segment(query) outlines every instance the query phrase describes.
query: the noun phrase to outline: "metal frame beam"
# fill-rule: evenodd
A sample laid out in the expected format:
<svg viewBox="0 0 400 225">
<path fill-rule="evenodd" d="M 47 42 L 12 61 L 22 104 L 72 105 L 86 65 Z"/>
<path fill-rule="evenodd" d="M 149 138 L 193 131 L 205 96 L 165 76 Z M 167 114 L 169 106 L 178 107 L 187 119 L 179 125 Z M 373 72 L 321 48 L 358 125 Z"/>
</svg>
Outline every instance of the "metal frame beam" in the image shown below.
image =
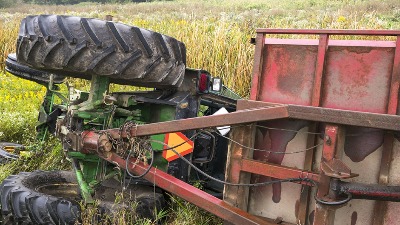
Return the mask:
<svg viewBox="0 0 400 225">
<path fill-rule="evenodd" d="M 164 172 L 153 167 L 144 177 L 147 180 L 153 183 L 159 187 L 194 204 L 199 207 L 221 218 L 234 224 L 263 225 L 272 225 L 277 223 L 267 221 L 240 209 L 230 205 L 224 201 L 213 196 Z M 108 157 L 102 156 L 102 158 L 114 164 L 123 169 L 127 169 L 132 173 L 139 175 L 144 173 L 148 167 L 134 158 L 129 159 L 128 168 L 126 168 L 126 161 L 115 153 L 111 153 Z"/>
<path fill-rule="evenodd" d="M 245 124 L 254 122 L 278 119 L 286 118 L 297 119 L 338 124 L 375 128 L 389 130 L 400 131 L 400 116 L 394 115 L 361 112 L 306 106 L 291 105 L 287 104 L 286 105 L 269 103 L 258 102 L 246 100 L 239 100 L 238 105 L 244 104 L 257 106 L 264 105 L 262 108 L 252 108 L 238 111 L 222 115 L 215 115 L 155 123 L 140 125 L 129 130 L 111 129 L 102 131 L 107 132 L 116 137 L 127 138 L 127 131 L 132 136 L 145 136 L 173 132 L 206 128 L 233 125 Z M 83 136 L 83 140 L 84 149 L 86 145 L 93 147 L 93 140 L 87 137 L 94 136 L 98 138 L 94 133 L 101 133 L 101 131 L 89 131 Z M 93 133 L 92 136 L 88 133 Z"/>
<path fill-rule="evenodd" d="M 325 34 L 332 35 L 358 35 L 379 36 L 395 36 L 400 35 L 400 31 L 398 30 L 359 30 L 337 29 L 333 30 L 325 29 L 266 29 L 262 28 L 256 30 L 257 33 L 272 34 L 294 34 L 315 35 Z"/>
<path fill-rule="evenodd" d="M 126 138 L 128 135 L 133 136 L 145 136 L 173 132 L 198 129 L 230 125 L 249 124 L 247 123 L 285 118 L 298 119 L 313 121 L 356 126 L 376 128 L 388 130 L 400 131 L 400 116 L 383 114 L 361 112 L 305 106 L 276 104 L 260 102 L 256 101 L 240 100 L 237 107 L 250 108 L 233 112 L 229 114 L 208 116 L 147 124 L 137 126 L 128 130 L 111 129 L 100 131 L 87 131 L 80 134 L 80 143 L 83 151 L 92 152 L 96 152 L 100 148 L 98 141 L 101 133 L 107 132 L 114 138 Z M 257 106 L 265 106 L 258 109 Z M 247 106 L 254 105 L 254 108 Z"/>
</svg>

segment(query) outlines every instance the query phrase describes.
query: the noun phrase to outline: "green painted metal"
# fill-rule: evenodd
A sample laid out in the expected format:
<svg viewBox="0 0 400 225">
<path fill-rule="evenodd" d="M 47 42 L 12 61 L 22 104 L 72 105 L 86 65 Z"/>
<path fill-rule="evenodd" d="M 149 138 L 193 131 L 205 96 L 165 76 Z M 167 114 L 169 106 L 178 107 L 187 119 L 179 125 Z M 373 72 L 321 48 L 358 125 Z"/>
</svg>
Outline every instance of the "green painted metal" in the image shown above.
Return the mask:
<svg viewBox="0 0 400 225">
<path fill-rule="evenodd" d="M 90 102 L 103 101 L 106 94 L 108 94 L 110 81 L 109 82 L 109 78 L 104 76 L 92 76 L 91 84 L 88 102 Z"/>
<path fill-rule="evenodd" d="M 52 90 L 54 87 L 54 85 L 48 84 L 52 86 L 47 87 L 43 102 L 42 103 L 39 110 L 39 115 L 38 122 L 36 126 L 37 133 L 36 138 L 37 140 L 44 141 L 46 138 L 48 130 L 47 121 L 49 115 L 52 111 L 54 102 L 54 93 Z"/>
<path fill-rule="evenodd" d="M 154 154 L 154 159 L 153 166 L 161 170 L 166 172 L 168 168 L 168 162 L 162 155 L 163 151 L 159 151 Z M 152 135 L 150 138 L 157 141 L 164 142 L 165 138 L 165 134 L 160 134 L 158 135 Z M 157 142 L 151 142 L 151 145 L 154 150 L 161 150 L 165 147 L 163 145 Z"/>
<path fill-rule="evenodd" d="M 97 155 L 91 154 L 85 154 L 78 152 L 68 152 L 68 157 L 71 158 L 73 162 L 77 162 L 78 165 L 73 166 L 76 173 L 79 186 L 83 198 L 86 203 L 93 203 L 92 194 L 94 194 L 94 187 L 99 183 L 97 178 L 98 172 L 100 168 L 99 166 L 101 161 Z"/>
<path fill-rule="evenodd" d="M 153 140 L 159 141 L 157 142 L 152 142 L 151 145 L 154 150 L 162 150 L 164 147 L 165 146 L 159 143 L 160 142 L 164 142 L 165 138 L 165 134 L 160 134 L 156 135 L 152 135 L 151 138 Z"/>
<path fill-rule="evenodd" d="M 110 128 L 110 127 L 117 128 L 123 126 L 127 121 L 132 121 L 138 124 L 167 121 L 175 119 L 176 107 L 172 105 L 167 105 L 144 103 L 138 104 L 134 97 L 129 97 L 129 95 L 120 95 L 113 104 L 106 104 L 105 98 L 108 94 L 109 88 L 109 81 L 107 77 L 93 76 L 91 83 L 90 92 L 87 100 L 80 104 L 71 106 L 74 112 L 74 117 L 83 120 L 83 130 L 99 129 L 98 130 Z M 75 168 L 77 175 L 80 188 L 85 202 L 90 204 L 93 200 L 92 197 L 93 191 L 100 182 L 108 177 L 116 176 L 119 173 L 114 170 L 112 165 L 106 164 L 95 155 L 85 154 L 78 152 L 69 152 L 68 156 L 74 160 L 78 161 L 78 168 Z M 166 172 L 168 168 L 168 161 L 162 155 L 163 150 L 155 153 L 153 166 Z M 149 138 L 164 142 L 165 134 L 154 135 Z M 152 142 L 152 148 L 162 150 L 164 146 L 158 143 Z M 149 152 L 148 157 L 151 157 Z"/>
<path fill-rule="evenodd" d="M 108 94 L 110 81 L 107 77 L 99 76 L 92 76 L 90 91 L 87 101 L 73 107 L 75 111 L 74 117 L 79 118 L 84 120 L 84 130 L 93 129 L 103 129 L 107 128 L 107 122 L 110 116 L 104 112 L 110 111 L 110 107 L 106 105 L 104 101 L 105 97 Z M 80 152 L 69 152 L 68 156 L 78 161 L 79 168 L 75 168 L 77 175 L 79 186 L 85 203 L 93 203 L 92 194 L 93 196 L 95 186 L 101 182 L 100 172 L 107 172 L 107 168 L 103 169 L 103 161 L 95 155 L 79 153 Z M 107 177 L 107 174 L 103 175 Z"/>
<path fill-rule="evenodd" d="M 83 120 L 83 130 L 90 130 L 95 129 L 100 130 L 110 128 L 117 128 L 122 126 L 128 121 L 133 121 L 136 123 L 142 123 L 156 121 L 164 121 L 174 119 L 175 108 L 170 106 L 169 107 L 157 106 L 142 104 L 138 105 L 134 97 L 125 97 L 126 101 L 117 101 L 112 104 L 105 103 L 105 98 L 108 94 L 109 88 L 109 81 L 108 77 L 92 76 L 90 91 L 88 96 L 82 96 L 86 99 L 83 103 L 69 107 L 74 111 L 74 118 L 78 118 Z M 85 154 L 78 152 L 69 152 L 68 156 L 78 162 L 80 168 L 75 168 L 77 175 L 79 184 L 83 199 L 87 203 L 93 203 L 92 197 L 95 187 L 103 180 L 117 175 L 120 173 L 114 170 L 114 166 L 107 163 L 93 154 Z M 155 166 L 162 170 L 167 171 L 168 163 L 160 153 L 155 156 Z M 142 110 L 149 108 L 146 114 L 151 116 L 143 118 Z M 160 135 L 154 138 L 164 141 L 164 135 Z M 150 112 L 158 112 L 155 114 Z"/>
<path fill-rule="evenodd" d="M 84 178 L 87 183 L 92 187 L 96 186 L 100 181 L 99 182 L 98 175 L 99 171 L 100 173 L 102 161 L 94 162 L 82 160 L 79 161 L 79 162 L 82 172 Z"/>
<path fill-rule="evenodd" d="M 109 77 L 99 76 L 92 76 L 91 84 L 89 93 L 88 100 L 80 104 L 73 107 L 71 108 L 74 108 L 81 112 L 86 111 L 90 111 L 99 108 L 99 107 L 104 105 L 104 97 L 108 94 L 110 81 L 109 83 Z"/>
<path fill-rule="evenodd" d="M 157 117 L 157 122 L 169 121 L 175 119 L 176 109 L 174 106 L 166 105 L 155 105 L 153 111 L 154 109 L 157 113 L 158 119 Z M 168 162 L 162 155 L 163 151 L 157 151 L 154 155 L 154 161 L 153 166 L 163 171 L 167 172 L 168 168 Z M 152 139 L 164 142 L 165 138 L 165 134 L 160 134 L 158 135 L 152 135 L 151 138 Z M 152 142 L 152 148 L 158 150 L 164 149 L 163 145 L 159 143 Z"/>
<path fill-rule="evenodd" d="M 116 108 L 115 111 L 116 114 L 120 116 L 129 117 L 131 116 L 136 117 L 140 117 L 141 113 L 141 110 L 129 110 L 121 108 Z"/>
<path fill-rule="evenodd" d="M 175 119 L 176 109 L 174 106 L 164 105 L 157 105 L 157 107 L 159 110 L 159 122 L 174 120 Z"/>
<path fill-rule="evenodd" d="M 75 171 L 78 183 L 81 193 L 83 199 L 86 205 L 87 204 L 92 204 L 94 203 L 94 199 L 92 197 L 93 190 L 87 183 L 82 172 L 79 168 L 75 168 Z"/>
<path fill-rule="evenodd" d="M 97 162 L 99 161 L 99 157 L 97 155 L 93 154 L 84 154 L 80 152 L 68 152 L 68 157 L 73 158 L 80 160 L 82 160 L 90 162 Z"/>
</svg>

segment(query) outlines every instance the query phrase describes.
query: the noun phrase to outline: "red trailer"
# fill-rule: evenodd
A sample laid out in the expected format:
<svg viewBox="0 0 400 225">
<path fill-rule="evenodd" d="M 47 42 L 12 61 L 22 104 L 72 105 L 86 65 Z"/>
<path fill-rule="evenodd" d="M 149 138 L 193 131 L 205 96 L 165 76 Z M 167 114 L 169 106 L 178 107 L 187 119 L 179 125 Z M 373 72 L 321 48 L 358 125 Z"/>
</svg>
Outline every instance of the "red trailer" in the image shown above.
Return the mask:
<svg viewBox="0 0 400 225">
<path fill-rule="evenodd" d="M 237 111 L 227 115 L 219 115 L 137 126 L 130 134 L 138 136 L 227 125 L 243 124 L 233 127 L 226 170 L 226 182 L 242 186 L 225 185 L 223 201 L 197 189 L 162 172 L 152 169 L 146 178 L 161 187 L 213 213 L 234 224 L 350 224 L 400 224 L 399 203 L 400 197 L 399 176 L 396 170 L 400 166 L 398 133 L 400 119 L 398 115 L 400 64 L 400 31 L 376 30 L 306 30 L 258 29 L 255 41 L 255 57 L 250 100 L 238 100 Z M 125 161 L 115 154 L 105 158 L 124 167 Z M 380 40 L 348 40 L 358 36 L 367 37 L 380 37 Z M 267 37 L 275 34 L 283 34 L 295 39 Z M 271 181 L 277 181 L 273 184 L 265 186 L 249 185 Z M 140 174 L 146 167 L 136 167 L 130 171 Z M 296 39 L 303 36 L 316 36 L 320 39 Z"/>
<path fill-rule="evenodd" d="M 257 33 L 255 58 L 251 96 L 251 101 L 237 104 L 242 109 L 287 104 L 290 119 L 273 120 L 257 123 L 271 129 L 263 129 L 259 127 L 236 129 L 236 135 L 243 135 L 242 140 L 258 149 L 270 149 L 277 152 L 298 152 L 303 149 L 308 150 L 295 154 L 275 154 L 257 151 L 249 152 L 232 144 L 230 169 L 227 176 L 228 180 L 236 182 L 258 182 L 269 179 L 281 179 L 293 177 L 311 178 L 318 183 L 318 191 L 314 200 L 315 191 L 306 186 L 292 183 L 280 183 L 269 186 L 237 189 L 226 188 L 224 199 L 253 214 L 295 224 L 400 224 L 400 217 L 396 212 L 400 204 L 381 200 L 398 201 L 399 188 L 386 185 L 399 185 L 399 177 L 395 171 L 399 163 L 396 156 L 399 149 L 395 131 L 399 129 L 398 123 L 393 121 L 392 128 L 381 123 L 398 114 L 400 65 L 400 31 L 354 30 L 296 30 L 258 29 Z M 292 36 L 318 35 L 319 40 L 297 39 L 272 39 L 267 37 L 272 34 L 288 34 Z M 374 36 L 379 37 L 392 36 L 394 41 L 360 40 L 347 40 L 359 36 L 366 37 Z M 235 167 L 234 159 L 240 157 L 240 167 Z M 342 190 L 348 196 L 338 197 L 338 190 Z M 347 201 L 346 198 L 351 199 L 347 204 L 336 204 L 333 202 Z M 235 176 L 242 171 L 242 175 L 238 180 Z M 324 201 L 316 204 L 316 199 Z M 250 132 L 254 140 L 249 139 Z M 339 35 L 340 40 L 334 40 Z M 240 190 L 243 194 L 237 195 Z"/>
</svg>

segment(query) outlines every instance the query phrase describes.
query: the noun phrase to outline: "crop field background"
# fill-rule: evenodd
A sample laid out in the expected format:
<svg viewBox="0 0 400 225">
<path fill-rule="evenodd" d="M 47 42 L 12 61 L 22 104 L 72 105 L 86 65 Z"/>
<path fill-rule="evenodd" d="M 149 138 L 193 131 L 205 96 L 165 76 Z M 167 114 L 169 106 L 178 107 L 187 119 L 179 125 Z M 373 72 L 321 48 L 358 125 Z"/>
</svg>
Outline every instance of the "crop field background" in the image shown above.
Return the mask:
<svg viewBox="0 0 400 225">
<path fill-rule="evenodd" d="M 112 15 L 115 21 L 156 31 L 176 38 L 186 44 L 187 52 L 187 67 L 205 69 L 215 76 L 224 78 L 224 83 L 245 98 L 249 95 L 253 58 L 254 46 L 249 43 L 250 38 L 255 36 L 255 28 L 299 28 L 322 29 L 400 29 L 400 0 L 234 0 L 179 0 L 174 1 L 141 3 L 113 4 L 82 3 L 75 5 L 39 5 L 21 4 L 0 10 L 0 141 L 16 142 L 28 145 L 35 145 L 35 127 L 39 106 L 45 93 L 45 87 L 32 82 L 17 78 L 4 72 L 4 62 L 8 54 L 15 51 L 15 45 L 20 20 L 28 15 L 41 14 L 61 14 L 104 19 L 106 15 Z M 56 140 L 41 145 L 42 151 L 35 153 L 35 157 L 27 158 L 0 167 L 0 181 L 10 174 L 38 169 L 68 169 L 68 163 L 63 160 L 61 148 Z M 170 224 L 213 224 L 221 222 L 183 201 L 176 200 Z M 87 90 L 87 82 L 78 79 L 74 85 Z"/>
</svg>

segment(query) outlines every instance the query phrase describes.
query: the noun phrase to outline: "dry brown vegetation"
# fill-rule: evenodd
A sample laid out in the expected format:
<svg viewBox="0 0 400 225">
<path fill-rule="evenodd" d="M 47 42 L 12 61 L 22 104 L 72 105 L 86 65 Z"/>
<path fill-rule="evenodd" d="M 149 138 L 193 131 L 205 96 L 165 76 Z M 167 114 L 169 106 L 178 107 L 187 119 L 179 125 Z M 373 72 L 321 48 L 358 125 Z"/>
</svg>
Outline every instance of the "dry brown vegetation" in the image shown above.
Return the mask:
<svg viewBox="0 0 400 225">
<path fill-rule="evenodd" d="M 3 62 L 6 54 L 14 49 L 14 42 L 17 32 L 19 20 L 29 14 L 59 14 L 76 15 L 86 17 L 103 18 L 108 14 L 113 15 L 116 21 L 149 29 L 175 37 L 186 44 L 188 52 L 188 67 L 206 69 L 214 75 L 223 77 L 226 84 L 243 96 L 247 96 L 249 92 L 254 47 L 249 44 L 249 39 L 254 36 L 257 27 L 275 28 L 354 29 L 400 29 L 400 2 L 396 0 L 386 0 L 382 1 L 372 0 L 315 0 L 295 1 L 285 0 L 263 1 L 259 0 L 203 1 L 182 0 L 180 1 L 131 4 L 110 4 L 106 5 L 83 3 L 72 6 L 52 6 L 22 5 L 0 11 L 0 62 Z"/>
</svg>

